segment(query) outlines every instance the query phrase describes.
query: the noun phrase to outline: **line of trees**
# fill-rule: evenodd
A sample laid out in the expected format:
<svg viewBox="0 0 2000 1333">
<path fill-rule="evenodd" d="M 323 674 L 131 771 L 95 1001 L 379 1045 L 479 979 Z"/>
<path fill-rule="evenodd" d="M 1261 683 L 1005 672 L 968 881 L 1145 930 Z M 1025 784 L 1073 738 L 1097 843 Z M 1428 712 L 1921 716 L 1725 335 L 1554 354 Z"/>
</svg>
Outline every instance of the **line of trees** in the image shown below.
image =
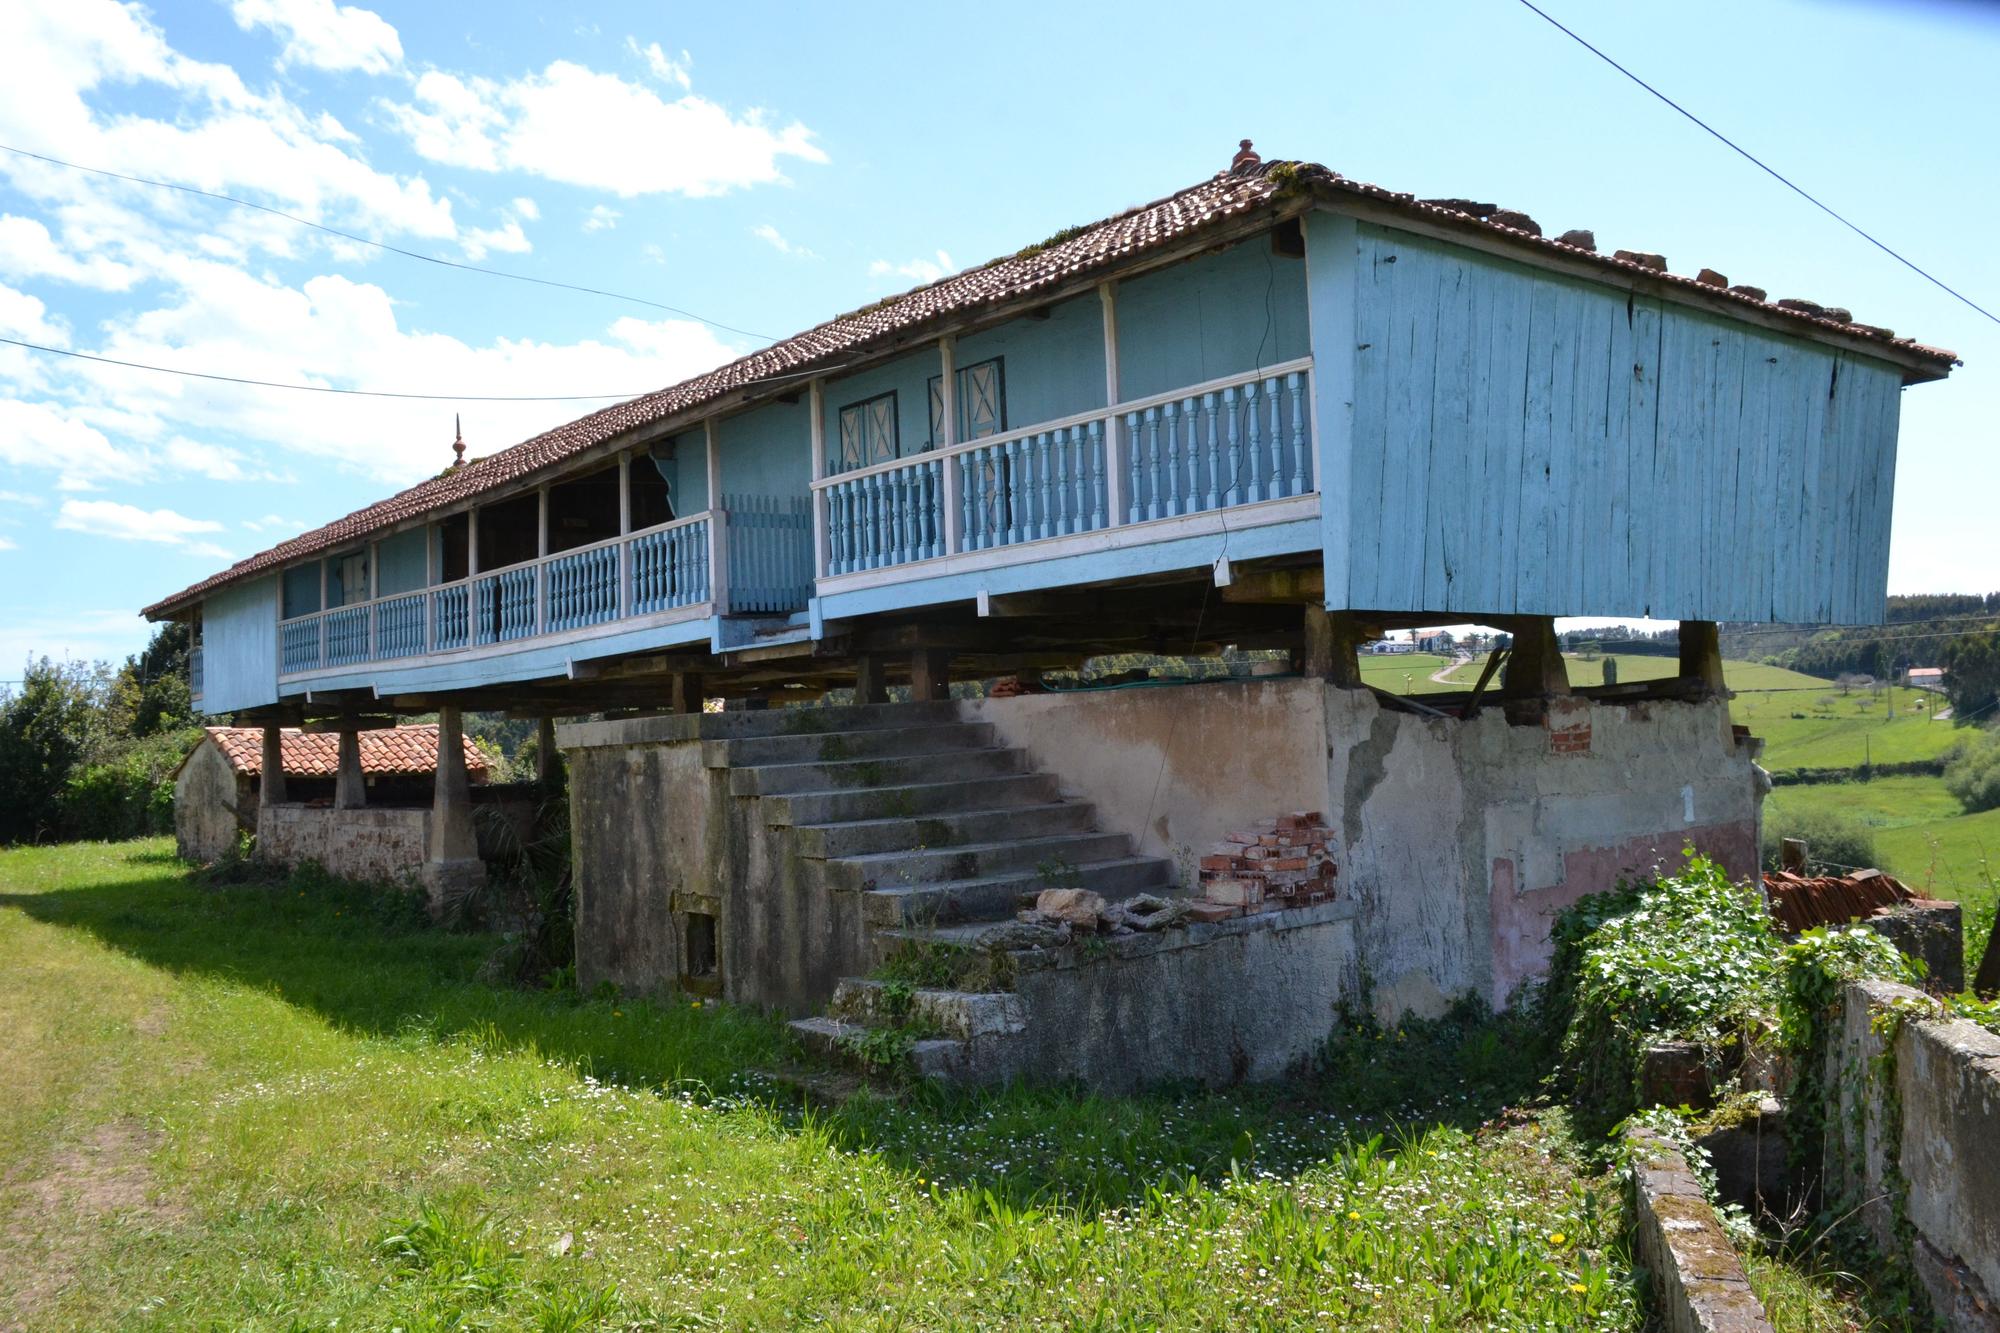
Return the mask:
<svg viewBox="0 0 2000 1333">
<path fill-rule="evenodd" d="M 157 631 L 145 649 L 115 668 L 106 663 L 29 659 L 18 689 L 0 689 L 0 844 L 75 839 L 115 839 L 172 831 L 172 773 L 200 733 L 191 703 L 188 669 L 189 637 L 186 625 L 167 624 Z"/>
</svg>

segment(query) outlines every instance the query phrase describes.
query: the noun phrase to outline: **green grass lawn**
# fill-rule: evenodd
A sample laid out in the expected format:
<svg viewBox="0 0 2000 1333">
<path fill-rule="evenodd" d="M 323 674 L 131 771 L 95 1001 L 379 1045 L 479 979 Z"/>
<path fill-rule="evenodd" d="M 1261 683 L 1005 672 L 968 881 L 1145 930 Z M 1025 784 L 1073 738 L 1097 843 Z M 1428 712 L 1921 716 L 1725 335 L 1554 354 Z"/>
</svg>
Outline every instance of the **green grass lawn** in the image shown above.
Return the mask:
<svg viewBox="0 0 2000 1333">
<path fill-rule="evenodd" d="M 1996 875 L 2000 875 L 2000 809 L 1967 816 L 1938 777 L 1896 777 L 1867 782 L 1778 787 L 1766 798 L 1765 822 L 1782 837 L 1787 817 L 1825 811 L 1862 824 L 1873 830 L 1880 867 L 1924 893 L 1973 904 L 1994 900 Z"/>
<path fill-rule="evenodd" d="M 755 1073 L 794 1058 L 779 1023 L 729 1008 L 498 990 L 476 976 L 495 939 L 429 929 L 398 898 L 322 881 L 212 887 L 193 882 L 163 841 L 0 851 L 0 1023 L 8 1052 L 0 1102 L 0 1327 L 97 1328 L 1073 1328 L 1488 1327 L 1637 1328 L 1641 1318 L 1620 1244 L 1616 1185 L 1578 1171 L 1559 1115 L 1489 1120 L 1533 1075 L 1504 1023 L 1351 1034 L 1319 1075 L 1262 1089 L 1107 1099 L 1062 1092 L 860 1094 L 808 1113 Z"/>
<path fill-rule="evenodd" d="M 1365 683 L 1395 694 L 1406 695 L 1442 692 L 1467 688 L 1462 684 L 1434 681 L 1430 677 L 1452 664 L 1453 659 L 1435 654 L 1413 653 L 1398 655 L 1361 654 L 1358 659 L 1362 678 Z"/>
</svg>

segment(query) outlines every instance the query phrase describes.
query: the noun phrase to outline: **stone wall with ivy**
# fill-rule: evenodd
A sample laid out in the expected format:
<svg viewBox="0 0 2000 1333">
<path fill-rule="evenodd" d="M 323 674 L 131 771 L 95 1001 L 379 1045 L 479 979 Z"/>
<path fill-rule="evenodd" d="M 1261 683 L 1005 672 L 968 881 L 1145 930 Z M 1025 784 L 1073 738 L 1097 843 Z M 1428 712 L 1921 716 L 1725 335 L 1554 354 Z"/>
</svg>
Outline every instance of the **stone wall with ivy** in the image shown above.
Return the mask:
<svg viewBox="0 0 2000 1333">
<path fill-rule="evenodd" d="M 1858 1209 L 1884 1254 L 1906 1259 L 1947 1328 L 2000 1331 L 2000 1035 L 1964 1017 L 1946 1017 L 1939 1003 L 1908 985 L 1859 980 L 1843 988 L 1837 1022 L 1826 1043 L 1824 1150 L 1828 1198 Z"/>
</svg>

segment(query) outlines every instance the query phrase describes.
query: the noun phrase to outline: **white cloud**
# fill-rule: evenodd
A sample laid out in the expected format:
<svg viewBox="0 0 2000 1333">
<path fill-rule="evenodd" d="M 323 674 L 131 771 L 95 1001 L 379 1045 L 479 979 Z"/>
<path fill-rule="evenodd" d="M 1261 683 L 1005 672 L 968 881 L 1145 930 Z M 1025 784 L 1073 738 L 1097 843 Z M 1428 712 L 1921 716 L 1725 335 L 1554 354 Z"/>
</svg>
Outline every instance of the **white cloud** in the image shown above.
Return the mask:
<svg viewBox="0 0 2000 1333">
<path fill-rule="evenodd" d="M 525 253 L 533 248 L 517 220 L 508 217 L 499 228 L 478 228 L 467 231 L 461 238 L 461 245 L 467 257 L 475 262 L 485 257 L 490 252 Z"/>
<path fill-rule="evenodd" d="M 34 218 L 0 214 L 0 276 L 15 280 L 40 279 L 120 292 L 130 287 L 138 276 L 133 268 L 101 254 L 80 259 L 57 245 L 44 224 Z"/>
<path fill-rule="evenodd" d="M 946 251 L 938 249 L 935 260 L 920 258 L 897 264 L 884 260 L 873 261 L 869 268 L 869 274 L 876 276 L 894 275 L 908 278 L 927 285 L 957 271 L 957 267 Z"/>
<path fill-rule="evenodd" d="M 0 490 L 0 503 L 20 505 L 28 507 L 38 508 L 42 506 L 44 502 L 40 497 L 20 492 Z"/>
<path fill-rule="evenodd" d="M 806 259 L 817 258 L 816 253 L 808 248 L 795 245 L 786 238 L 771 224 L 760 224 L 751 229 L 752 234 L 770 245 L 781 254 Z"/>
<path fill-rule="evenodd" d="M 539 205 L 531 198 L 523 196 L 512 199 L 512 206 L 515 213 L 520 217 L 529 221 L 539 220 L 540 214 Z"/>
<path fill-rule="evenodd" d="M 243 521 L 242 526 L 252 532 L 280 531 L 301 532 L 309 526 L 302 520 L 289 518 L 273 513 L 258 518 Z"/>
<path fill-rule="evenodd" d="M 449 239 L 456 231 L 449 201 L 435 196 L 425 180 L 378 171 L 342 146 L 353 138 L 337 121 L 305 111 L 277 91 L 252 92 L 229 66 L 190 59 L 173 49 L 145 11 L 104 0 L 68 0 L 45 4 L 0 3 L 0 50 L 32 52 L 35 58 L 13 61 L 0 85 L 0 136 L 54 156 L 218 192 L 249 193 L 302 216 L 385 232 Z M 285 249 L 301 243 L 297 228 L 273 218 L 256 223 L 197 205 L 27 159 L 10 157 L 0 163 L 0 177 L 65 220 L 62 242 L 76 263 L 89 266 L 93 254 L 148 270 L 140 249 L 161 234 L 157 224 L 134 229 L 105 225 L 108 216 L 133 211 L 114 201 L 144 199 L 155 217 L 241 237 L 280 238 Z M 117 109 L 99 110 L 90 99 L 107 87 L 121 90 Z"/>
<path fill-rule="evenodd" d="M 51 403 L 0 397 L 0 462 L 18 468 L 44 468 L 57 472 L 59 488 L 66 490 L 89 490 L 104 482 L 141 480 L 151 468 L 114 446 L 102 432 Z"/>
<path fill-rule="evenodd" d="M 45 303 L 33 296 L 0 283 L 0 334 L 49 345 L 67 346 L 68 333 L 60 324 L 49 320 Z"/>
<path fill-rule="evenodd" d="M 645 60 L 654 76 L 662 82 L 677 85 L 684 93 L 692 87 L 689 69 L 692 63 L 691 55 L 683 49 L 678 60 L 668 57 L 657 41 L 641 48 L 634 37 L 628 36 L 625 43 L 629 52 Z"/>
<path fill-rule="evenodd" d="M 374 11 L 336 4 L 331 0 L 232 0 L 231 9 L 239 27 L 247 31 L 257 27 L 267 27 L 285 39 L 280 65 L 298 64 L 333 71 L 357 70 L 375 74 L 385 73 L 402 62 L 403 52 L 397 30 Z"/>
<path fill-rule="evenodd" d="M 162 462 L 174 470 L 218 481 L 237 481 L 249 479 L 252 473 L 244 467 L 244 456 L 234 449 L 180 437 L 167 440 L 161 452 Z"/>
<path fill-rule="evenodd" d="M 146 645 L 154 629 L 131 609 L 65 609 L 54 615 L 43 614 L 40 607 L 0 606 L 0 668 L 15 667 L 30 659 L 47 655 L 60 660 L 119 660 Z M 0 679 L 14 675 L 12 671 L 0 670 Z"/>
<path fill-rule="evenodd" d="M 555 61 L 540 73 L 505 82 L 432 70 L 417 79 L 412 103 L 383 102 L 384 110 L 422 156 L 435 161 L 484 171 L 519 170 L 561 182 L 606 190 L 625 198 L 652 193 L 710 196 L 753 185 L 782 182 L 781 158 L 823 163 L 828 159 L 803 124 L 773 125 L 761 110 L 737 114 L 688 90 L 671 102 L 647 87 L 567 61 Z"/>
<path fill-rule="evenodd" d="M 13 541 L 3 536 L 0 536 L 0 551 L 9 551 L 18 549 L 17 544 Z"/>
<path fill-rule="evenodd" d="M 191 539 L 201 534 L 221 531 L 223 525 L 215 521 L 191 518 L 165 508 L 149 510 L 113 501 L 89 501 L 65 500 L 55 521 L 56 528 L 112 539 L 206 548 L 210 543 L 194 543 Z"/>
<path fill-rule="evenodd" d="M 581 229 L 587 233 L 615 228 L 622 215 L 619 210 L 601 204 L 593 206 L 587 215 Z"/>
</svg>

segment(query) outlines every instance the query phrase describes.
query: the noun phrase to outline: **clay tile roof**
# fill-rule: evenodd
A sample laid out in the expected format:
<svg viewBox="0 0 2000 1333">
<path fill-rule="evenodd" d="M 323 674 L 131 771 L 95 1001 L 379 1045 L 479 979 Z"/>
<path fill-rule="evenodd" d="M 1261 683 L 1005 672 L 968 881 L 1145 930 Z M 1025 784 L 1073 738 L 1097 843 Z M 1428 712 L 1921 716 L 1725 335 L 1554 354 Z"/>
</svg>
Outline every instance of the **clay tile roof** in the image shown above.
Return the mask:
<svg viewBox="0 0 2000 1333">
<path fill-rule="evenodd" d="M 435 723 L 366 730 L 358 733 L 363 773 L 369 776 L 420 776 L 435 773 L 439 730 Z M 338 735 L 334 733 L 308 733 L 289 728 L 282 730 L 283 763 L 287 778 L 332 778 L 338 773 Z M 262 776 L 262 728 L 213 726 L 204 729 L 236 772 L 248 776 Z M 463 737 L 465 763 L 470 775 L 487 772 L 488 761 L 470 737 Z"/>
<path fill-rule="evenodd" d="M 1525 214 L 1459 199 L 1429 201 L 1346 178 L 1316 163 L 1255 162 L 1092 224 L 1058 233 L 1042 243 L 842 316 L 668 388 L 600 410 L 427 481 L 242 561 L 144 609 L 153 620 L 198 600 L 214 589 L 362 539 L 406 520 L 467 500 L 549 468 L 628 432 L 682 415 L 735 391 L 789 392 L 805 377 L 839 369 L 844 356 L 877 350 L 896 335 L 1044 292 L 1054 295 L 1084 275 L 1110 276 L 1122 265 L 1261 209 L 1274 218 L 1302 213 L 1313 200 L 1360 196 L 1401 213 L 1502 234 L 1522 245 L 1742 302 L 1814 326 L 1876 341 L 1900 354 L 1934 363 L 1938 376 L 1959 362 L 1953 353 L 1893 337 L 1889 331 L 1805 313 L 1546 237 Z"/>
<path fill-rule="evenodd" d="M 1844 876 L 1801 876 L 1787 872 L 1768 872 L 1763 876 L 1770 912 L 1775 922 L 1787 932 L 1801 932 L 1812 928 L 1842 925 L 1871 916 L 1876 912 L 1913 899 L 1916 895 L 1898 880 L 1872 868 Z"/>
</svg>

